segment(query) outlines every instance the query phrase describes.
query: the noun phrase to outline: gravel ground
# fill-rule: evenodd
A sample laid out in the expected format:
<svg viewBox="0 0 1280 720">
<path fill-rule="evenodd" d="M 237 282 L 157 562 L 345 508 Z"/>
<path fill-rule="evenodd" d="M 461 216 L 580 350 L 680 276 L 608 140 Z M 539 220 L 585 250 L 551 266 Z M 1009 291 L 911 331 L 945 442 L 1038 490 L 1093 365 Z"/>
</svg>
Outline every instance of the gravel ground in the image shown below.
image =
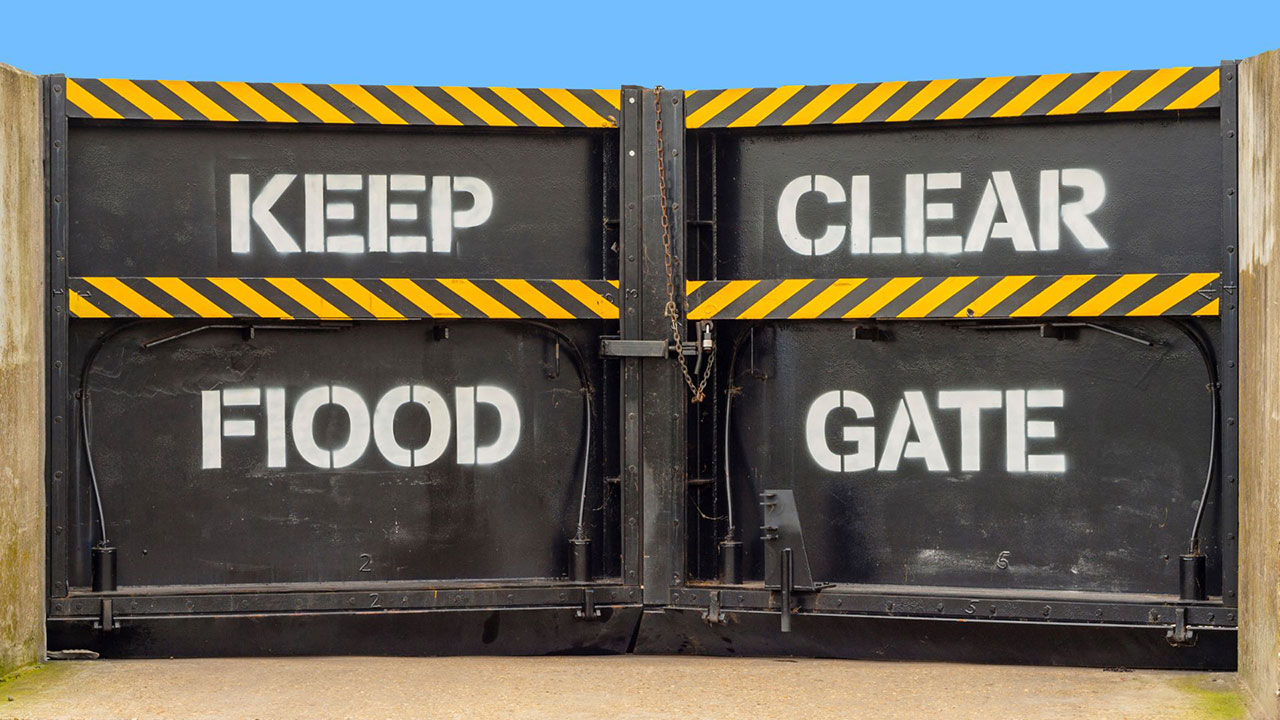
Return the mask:
<svg viewBox="0 0 1280 720">
<path fill-rule="evenodd" d="M 1143 671 L 1117 672 L 1088 669 L 794 659 L 633 656 L 496 658 L 484 657 L 422 658 L 347 657 L 89 661 L 52 663 L 0 683 L 0 718 L 538 718 L 759 718 L 763 717 L 928 718 L 999 720 L 1006 718 L 1176 719 L 1244 717 L 1233 674 Z"/>
</svg>

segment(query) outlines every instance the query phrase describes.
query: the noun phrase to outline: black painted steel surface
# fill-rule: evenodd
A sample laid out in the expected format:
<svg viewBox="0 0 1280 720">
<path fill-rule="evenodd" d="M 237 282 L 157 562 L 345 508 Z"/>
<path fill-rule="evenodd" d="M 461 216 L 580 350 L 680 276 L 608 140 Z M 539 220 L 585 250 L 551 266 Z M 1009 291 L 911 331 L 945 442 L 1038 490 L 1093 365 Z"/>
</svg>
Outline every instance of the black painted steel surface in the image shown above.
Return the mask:
<svg viewBox="0 0 1280 720">
<path fill-rule="evenodd" d="M 623 88 L 618 129 L 405 128 L 66 121 L 59 78 L 50 78 L 51 218 L 50 644 L 128 656 L 331 653 L 714 652 L 1225 668 L 1234 663 L 1234 451 L 1223 448 L 1235 410 L 1233 228 L 1221 210 L 1234 153 L 1222 134 L 1234 119 L 1234 94 L 1224 89 L 1222 107 L 1075 118 L 995 119 L 857 127 L 686 130 L 682 92 Z M 242 278 L 323 318 L 339 317 L 305 280 L 330 283 L 350 317 L 398 317 L 379 306 L 383 279 L 444 279 L 485 320 L 457 320 L 421 294 L 429 284 L 395 290 L 433 319 L 396 322 L 282 320 Z M 68 275 L 136 315 L 164 318 L 130 287 L 150 283 L 209 320 L 106 320 L 63 290 Z M 686 282 L 774 279 L 747 294 L 729 282 L 703 287 L 737 295 L 683 328 L 686 344 L 673 353 L 670 310 L 683 317 Z M 983 297 L 1016 298 L 1019 310 L 919 321 L 916 305 L 940 307 L 980 274 Z M 597 315 L 569 314 L 524 280 L 598 281 Z M 757 320 L 791 294 L 791 304 L 870 308 L 860 320 Z M 1179 602 L 1179 557 L 1194 549 L 1207 555 L 1207 600 Z M 115 591 L 92 592 L 91 547 L 108 536 L 118 559 Z M 783 587 L 765 573 L 767 551 L 810 569 L 815 586 Z M 490 279 L 545 318 L 524 322 L 468 279 Z M 761 492 L 793 490 L 783 534 L 761 514 Z M 675 357 L 711 373 L 707 400 L 691 404 Z M 244 308 L 233 316 L 202 304 L 198 289 L 216 286 Z M 1095 281 L 1070 318 L 1050 313 L 1096 274 Z M 1191 540 L 1207 472 L 1210 480 L 1198 541 Z M 742 547 L 727 573 L 719 573 L 721 547 Z M 1125 294 L 1165 272 L 1141 303 Z M 877 278 L 853 295 L 834 279 Z M 573 548 L 586 551 L 591 567 L 571 573 Z M 1098 320 L 1103 305 L 1144 316 Z M 1177 306 L 1200 316 L 1158 317 Z M 1174 300 L 1174 284 L 1199 282 Z"/>
</svg>

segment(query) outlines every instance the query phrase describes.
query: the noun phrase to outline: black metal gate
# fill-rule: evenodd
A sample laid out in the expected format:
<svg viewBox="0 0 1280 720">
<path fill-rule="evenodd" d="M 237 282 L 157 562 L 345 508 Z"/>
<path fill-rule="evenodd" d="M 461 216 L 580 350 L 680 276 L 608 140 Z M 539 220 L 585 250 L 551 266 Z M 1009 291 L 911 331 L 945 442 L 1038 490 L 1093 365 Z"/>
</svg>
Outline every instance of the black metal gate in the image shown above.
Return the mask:
<svg viewBox="0 0 1280 720">
<path fill-rule="evenodd" d="M 50 79 L 51 289 L 50 644 L 126 655 L 331 652 L 765 652 L 1209 667 L 1234 663 L 1236 395 L 1234 67 L 725 91 L 577 91 Z"/>
</svg>

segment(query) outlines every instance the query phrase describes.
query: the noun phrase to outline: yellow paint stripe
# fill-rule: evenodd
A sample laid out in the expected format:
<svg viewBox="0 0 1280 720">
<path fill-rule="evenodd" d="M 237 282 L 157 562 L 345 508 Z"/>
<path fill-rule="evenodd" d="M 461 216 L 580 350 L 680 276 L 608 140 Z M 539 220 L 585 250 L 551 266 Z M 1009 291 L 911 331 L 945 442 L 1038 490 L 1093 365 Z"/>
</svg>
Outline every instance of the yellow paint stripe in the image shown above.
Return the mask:
<svg viewBox="0 0 1280 720">
<path fill-rule="evenodd" d="M 1219 273 L 1192 273 L 1179 280 L 1165 290 L 1128 313 L 1127 316 L 1156 316 L 1161 315 L 1206 285 L 1219 277 Z"/>
<path fill-rule="evenodd" d="M 1065 275 L 1058 279 L 1021 306 L 1010 313 L 1010 317 L 1038 317 L 1044 315 L 1065 298 L 1091 280 L 1095 275 Z"/>
<path fill-rule="evenodd" d="M 405 125 L 409 123 L 370 93 L 362 85 L 348 84 L 333 84 L 332 88 L 341 94 L 379 123 L 386 125 Z"/>
<path fill-rule="evenodd" d="M 492 318 L 519 318 L 518 314 L 514 312 L 489 295 L 469 280 L 463 279 L 440 279 L 439 282 L 448 289 L 473 306 L 486 316 Z"/>
<path fill-rule="evenodd" d="M 619 310 L 617 306 L 596 292 L 585 283 L 579 280 L 553 280 L 554 283 L 600 317 L 604 319 L 619 319 Z"/>
<path fill-rule="evenodd" d="M 389 90 L 411 107 L 436 125 L 462 125 L 461 121 L 445 110 L 437 103 L 413 86 L 388 86 Z"/>
<path fill-rule="evenodd" d="M 819 317 L 831 307 L 864 282 L 865 278 L 845 278 L 836 280 L 811 300 L 791 315 L 791 319 L 814 319 Z"/>
<path fill-rule="evenodd" d="M 481 97 L 470 88 L 464 87 L 444 87 L 440 88 L 487 124 L 494 126 L 516 126 L 515 122 L 503 114 L 487 101 Z"/>
<path fill-rule="evenodd" d="M 987 99 L 1011 80 L 1012 76 L 985 78 L 958 100 L 937 116 L 937 120 L 960 119 L 965 117 Z"/>
<path fill-rule="evenodd" d="M 104 103 L 73 80 L 67 78 L 66 85 L 67 99 L 82 110 L 92 118 L 107 119 L 122 119 L 122 115 Z"/>
<path fill-rule="evenodd" d="M 84 280 L 138 316 L 146 318 L 171 318 L 171 314 L 161 308 L 115 277 L 85 277 Z"/>
<path fill-rule="evenodd" d="M 532 307 L 548 319 L 573 319 L 573 314 L 558 304 L 527 281 L 522 279 L 499 279 L 495 282 Z"/>
<path fill-rule="evenodd" d="M 810 279 L 789 279 L 783 281 L 739 315 L 737 319 L 762 319 L 784 302 L 814 281 Z"/>
<path fill-rule="evenodd" d="M 819 94 L 791 117 L 782 124 L 784 125 L 805 125 L 809 124 L 855 87 L 855 84 L 838 84 L 827 86 Z"/>
<path fill-rule="evenodd" d="M 613 280 L 607 280 L 607 282 L 615 288 L 620 288 L 620 281 L 615 279 Z M 704 281 L 689 281 L 691 282 L 695 282 L 699 284 L 699 287 Z"/>
<path fill-rule="evenodd" d="M 744 114 L 728 124 L 728 127 L 754 127 L 776 110 L 799 91 L 804 86 L 798 85 L 780 87 L 776 89 Z"/>
<path fill-rule="evenodd" d="M 1022 287 L 1032 280 L 1036 276 L 1006 276 L 956 314 L 956 317 L 982 317 Z"/>
<path fill-rule="evenodd" d="M 307 86 L 299 83 L 276 83 L 275 87 L 301 105 L 324 123 L 332 123 L 349 124 L 353 121 L 318 95 Z"/>
<path fill-rule="evenodd" d="M 688 115 L 686 121 L 686 126 L 690 128 L 698 128 L 750 92 L 749 88 L 723 90 L 694 112 Z"/>
<path fill-rule="evenodd" d="M 1155 277 L 1155 274 L 1126 274 L 1116 279 L 1101 291 L 1069 313 L 1070 316 L 1100 316 L 1121 300 Z"/>
<path fill-rule="evenodd" d="M 686 296 L 690 296 L 703 286 L 708 281 L 700 280 L 688 280 L 686 283 Z"/>
<path fill-rule="evenodd" d="M 182 120 L 180 116 L 155 98 L 143 90 L 131 80 L 123 79 L 102 79 L 101 82 L 125 99 L 137 107 L 149 117 L 156 120 Z"/>
<path fill-rule="evenodd" d="M 955 79 L 932 80 L 902 106 L 887 118 L 885 122 L 897 122 L 911 120 L 925 107 L 955 83 Z"/>
<path fill-rule="evenodd" d="M 239 302 L 261 317 L 281 319 L 293 319 L 290 315 L 237 278 L 220 278 L 210 277 L 208 280 Z"/>
<path fill-rule="evenodd" d="M 562 123 L 538 105 L 518 89 L 493 87 L 492 91 L 532 122 L 539 127 L 563 127 Z"/>
<path fill-rule="evenodd" d="M 1051 74 L 1038 76 L 1034 81 L 997 111 L 993 113 L 992 117 L 1007 117 L 1020 116 L 1067 78 L 1071 74 Z"/>
<path fill-rule="evenodd" d="M 1181 67 L 1158 70 L 1106 110 L 1106 112 L 1126 112 L 1136 110 L 1191 69 L 1190 67 Z"/>
<path fill-rule="evenodd" d="M 871 317 L 922 279 L 918 277 L 904 277 L 900 278 L 892 278 L 844 315 L 845 318 L 867 318 Z"/>
<path fill-rule="evenodd" d="M 277 106 L 256 90 L 244 82 L 219 82 L 218 84 L 268 122 L 298 122 L 293 117 Z"/>
<path fill-rule="evenodd" d="M 389 278 L 382 281 L 419 308 L 430 317 L 437 318 L 459 318 L 458 314 L 440 301 L 412 280 L 400 278 Z"/>
<path fill-rule="evenodd" d="M 759 280 L 736 280 L 730 281 L 690 311 L 687 317 L 692 320 L 711 318 L 760 282 Z"/>
<path fill-rule="evenodd" d="M 562 108 L 573 116 L 587 127 L 613 127 L 613 123 L 599 114 L 570 91 L 556 88 L 544 88 L 540 90 Z"/>
<path fill-rule="evenodd" d="M 213 101 L 190 83 L 185 81 L 160 81 L 160 83 L 210 121 L 237 121 L 236 117 Z"/>
<path fill-rule="evenodd" d="M 110 316 L 98 308 L 80 295 L 74 290 L 68 289 L 68 309 L 70 313 L 76 317 L 83 318 L 106 318 Z"/>
<path fill-rule="evenodd" d="M 1193 314 L 1197 316 L 1216 316 L 1220 314 L 1220 298 L 1215 298 Z"/>
<path fill-rule="evenodd" d="M 346 296 L 359 305 L 374 317 L 381 320 L 404 320 L 405 316 L 388 304 L 366 287 L 356 280 L 351 278 L 325 278 L 327 282 Z"/>
<path fill-rule="evenodd" d="M 616 109 L 620 109 L 621 90 L 617 89 L 608 89 L 606 90 L 598 89 L 593 91 Z"/>
<path fill-rule="evenodd" d="M 1047 113 L 1047 115 L 1060 115 L 1077 113 L 1114 85 L 1128 73 L 1127 71 L 1106 71 L 1098 73 L 1077 90 Z"/>
<path fill-rule="evenodd" d="M 837 124 L 862 122 L 872 113 L 886 102 L 903 87 L 907 84 L 905 81 L 881 83 L 833 122 Z"/>
<path fill-rule="evenodd" d="M 301 305 L 318 318 L 329 320 L 348 320 L 349 316 L 296 278 L 266 278 L 267 281 L 293 300 Z"/>
<path fill-rule="evenodd" d="M 897 315 L 901 318 L 921 318 L 926 317 L 942 304 L 976 280 L 977 276 L 958 276 L 954 277 L 948 277 L 910 306 Z"/>
<path fill-rule="evenodd" d="M 173 297 L 201 317 L 206 318 L 229 318 L 233 316 L 201 294 L 181 279 L 174 277 L 151 277 L 150 282 Z"/>
<path fill-rule="evenodd" d="M 1219 70 L 1216 69 L 1164 108 L 1168 110 L 1191 109 L 1197 107 L 1219 92 L 1220 86 Z M 1213 314 L 1217 314 L 1216 309 Z"/>
</svg>

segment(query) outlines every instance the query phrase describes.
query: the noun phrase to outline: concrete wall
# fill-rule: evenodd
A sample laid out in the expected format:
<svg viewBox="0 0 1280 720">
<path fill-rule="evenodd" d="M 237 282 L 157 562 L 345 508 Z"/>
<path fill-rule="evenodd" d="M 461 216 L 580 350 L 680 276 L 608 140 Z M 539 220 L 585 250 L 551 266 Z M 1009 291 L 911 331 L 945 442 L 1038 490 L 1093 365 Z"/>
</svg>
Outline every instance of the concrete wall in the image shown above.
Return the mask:
<svg viewBox="0 0 1280 720">
<path fill-rule="evenodd" d="M 40 661 L 44 651 L 44 447 L 45 259 L 42 88 L 37 77 L 0 64 L 0 675 L 27 664 Z"/>
<path fill-rule="evenodd" d="M 1276 242 L 1280 229 L 1280 50 L 1242 61 L 1239 70 L 1239 219 L 1241 307 L 1240 564 L 1240 674 L 1258 718 L 1280 718 L 1280 248 Z"/>
</svg>

